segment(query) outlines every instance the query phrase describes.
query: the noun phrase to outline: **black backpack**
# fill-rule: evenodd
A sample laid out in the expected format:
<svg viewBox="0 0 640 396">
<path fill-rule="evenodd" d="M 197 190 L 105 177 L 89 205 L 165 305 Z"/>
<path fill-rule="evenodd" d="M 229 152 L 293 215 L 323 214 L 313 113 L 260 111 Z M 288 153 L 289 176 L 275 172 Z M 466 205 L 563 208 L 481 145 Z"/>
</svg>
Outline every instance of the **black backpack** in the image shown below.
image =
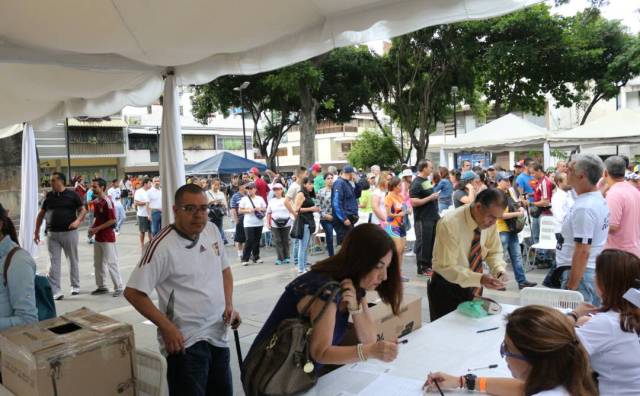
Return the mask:
<svg viewBox="0 0 640 396">
<path fill-rule="evenodd" d="M 53 318 L 57 316 L 52 290 L 47 277 L 36 274 L 35 277 L 34 282 L 36 305 L 38 312 L 38 320 L 41 321 Z M 17 251 L 22 249 L 19 247 L 14 247 L 7 255 L 4 264 L 4 284 L 6 288 L 8 284 L 8 271 L 13 257 Z"/>
</svg>

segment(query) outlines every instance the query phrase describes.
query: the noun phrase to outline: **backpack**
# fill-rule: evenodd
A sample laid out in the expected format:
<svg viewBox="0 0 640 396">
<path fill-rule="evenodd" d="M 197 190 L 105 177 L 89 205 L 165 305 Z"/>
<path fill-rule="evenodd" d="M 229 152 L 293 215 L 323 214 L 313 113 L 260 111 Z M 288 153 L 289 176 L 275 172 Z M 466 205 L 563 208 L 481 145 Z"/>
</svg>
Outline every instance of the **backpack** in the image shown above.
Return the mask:
<svg viewBox="0 0 640 396">
<path fill-rule="evenodd" d="M 57 315 L 52 290 L 47 277 L 45 276 L 36 274 L 34 281 L 35 296 L 36 300 L 36 305 L 38 312 L 38 320 L 41 321 L 48 319 L 55 318 Z M 22 248 L 18 247 L 14 247 L 7 255 L 4 264 L 4 285 L 7 286 L 8 280 L 8 271 L 11 264 L 11 261 L 16 252 Z"/>
<path fill-rule="evenodd" d="M 286 396 L 298 394 L 308 390 L 316 384 L 317 378 L 314 365 L 311 360 L 309 348 L 309 340 L 314 327 L 323 315 L 327 307 L 340 291 L 340 284 L 334 281 L 330 281 L 323 285 L 306 305 L 301 313 L 295 318 L 283 320 L 270 336 L 266 338 L 252 348 L 242 364 L 241 379 L 246 396 Z M 308 311 L 313 303 L 324 292 L 330 292 L 329 297 L 318 316 L 311 322 Z"/>
</svg>

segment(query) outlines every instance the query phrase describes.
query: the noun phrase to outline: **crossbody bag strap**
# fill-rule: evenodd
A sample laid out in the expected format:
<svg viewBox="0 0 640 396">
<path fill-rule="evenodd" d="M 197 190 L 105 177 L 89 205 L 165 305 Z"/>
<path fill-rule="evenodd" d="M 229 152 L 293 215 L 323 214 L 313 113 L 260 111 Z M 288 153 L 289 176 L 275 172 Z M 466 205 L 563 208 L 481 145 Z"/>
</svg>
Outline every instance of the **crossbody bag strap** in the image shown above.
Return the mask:
<svg viewBox="0 0 640 396">
<path fill-rule="evenodd" d="M 4 285 L 7 286 L 8 280 L 8 270 L 11 264 L 12 259 L 15 254 L 21 248 L 18 246 L 12 249 L 7 255 L 5 259 L 3 272 L 4 278 Z"/>
<path fill-rule="evenodd" d="M 300 315 L 303 316 L 308 316 L 308 312 L 311 306 L 327 288 L 334 286 L 335 287 L 331 295 L 331 297 L 325 304 L 320 314 L 314 322 L 314 324 L 324 312 L 327 306 L 333 299 L 340 289 L 340 284 L 335 281 L 329 281 L 319 288 L 310 300 L 304 307 Z"/>
</svg>

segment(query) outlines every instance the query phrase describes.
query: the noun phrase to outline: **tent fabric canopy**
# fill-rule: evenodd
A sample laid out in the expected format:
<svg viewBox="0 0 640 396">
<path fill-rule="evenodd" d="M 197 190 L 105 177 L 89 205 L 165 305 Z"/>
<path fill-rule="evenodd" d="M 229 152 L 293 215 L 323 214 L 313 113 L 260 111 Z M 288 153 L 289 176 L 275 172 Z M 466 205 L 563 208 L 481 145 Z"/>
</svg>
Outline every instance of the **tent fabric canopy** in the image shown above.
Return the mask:
<svg viewBox="0 0 640 396">
<path fill-rule="evenodd" d="M 449 142 L 444 147 L 448 150 L 479 150 L 492 151 L 533 146 L 542 146 L 549 136 L 549 132 L 543 128 L 512 114 L 507 114 L 474 130 L 469 133 L 461 135 Z"/>
<path fill-rule="evenodd" d="M 246 172 L 253 167 L 256 167 L 259 171 L 264 171 L 268 168 L 264 164 L 238 156 L 229 152 L 224 151 L 216 154 L 209 158 L 199 162 L 196 164 L 186 167 L 186 171 L 187 175 L 192 175 L 229 174 Z"/>
<path fill-rule="evenodd" d="M 640 142 L 640 112 L 628 109 L 621 109 L 615 112 L 589 122 L 570 130 L 553 134 L 550 138 L 550 144 L 555 147 L 564 146 L 573 146 L 580 145 L 585 146 L 611 144 L 623 144 L 636 143 Z"/>
<path fill-rule="evenodd" d="M 296 0 L 244 1 L 241 13 L 238 3 L 200 0 L 138 2 L 121 0 L 98 0 L 45 2 L 34 0 L 4 2 L 0 20 L 0 128 L 31 120 L 35 129 L 47 129 L 62 118 L 78 116 L 102 117 L 116 113 L 126 105 L 145 106 L 155 101 L 163 91 L 163 77 L 171 68 L 175 73 L 176 85 L 202 84 L 226 74 L 252 74 L 277 68 L 309 58 L 337 47 L 384 39 L 436 24 L 486 18 L 508 13 L 536 3 L 541 0 Z"/>
</svg>

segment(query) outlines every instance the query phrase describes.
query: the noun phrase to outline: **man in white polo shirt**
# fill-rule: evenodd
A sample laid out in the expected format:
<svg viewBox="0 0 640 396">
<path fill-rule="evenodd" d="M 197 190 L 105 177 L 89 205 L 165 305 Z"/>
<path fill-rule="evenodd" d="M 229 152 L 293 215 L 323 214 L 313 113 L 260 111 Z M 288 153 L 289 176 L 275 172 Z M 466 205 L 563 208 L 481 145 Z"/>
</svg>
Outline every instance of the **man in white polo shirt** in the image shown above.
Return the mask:
<svg viewBox="0 0 640 396">
<path fill-rule="evenodd" d="M 150 223 L 152 237 L 155 237 L 160 231 L 162 223 L 162 193 L 160 187 L 160 178 L 156 176 L 153 179 L 152 186 L 147 193 L 149 201 L 149 208 L 151 220 L 151 225 Z"/>
<path fill-rule="evenodd" d="M 595 278 L 595 259 L 602 251 L 607 241 L 609 229 L 609 211 L 606 201 L 597 187 L 598 180 L 603 176 L 604 164 L 600 158 L 592 154 L 578 154 L 572 158 L 567 171 L 568 184 L 572 186 L 577 196 L 572 207 L 564 219 L 556 250 L 556 262 L 558 268 L 569 266 L 570 270 L 564 271 L 562 277 L 562 289 L 576 290 L 583 294 L 585 302 L 600 306 L 600 299 L 596 293 Z"/>
<path fill-rule="evenodd" d="M 124 294 L 128 301 L 144 316 L 157 325 L 160 348 L 168 363 L 167 377 L 170 395 L 191 395 L 195 396 L 216 395 L 229 396 L 233 395 L 229 350 L 227 342 L 227 325 L 237 328 L 241 319 L 232 306 L 233 278 L 220 233 L 215 225 L 208 221 L 208 210 L 207 199 L 203 190 L 195 184 L 187 184 L 176 190 L 174 207 L 175 223 L 162 229 L 147 247 L 140 262 L 133 271 Z M 159 302 L 157 308 L 149 297 L 154 289 L 157 293 Z"/>
</svg>

